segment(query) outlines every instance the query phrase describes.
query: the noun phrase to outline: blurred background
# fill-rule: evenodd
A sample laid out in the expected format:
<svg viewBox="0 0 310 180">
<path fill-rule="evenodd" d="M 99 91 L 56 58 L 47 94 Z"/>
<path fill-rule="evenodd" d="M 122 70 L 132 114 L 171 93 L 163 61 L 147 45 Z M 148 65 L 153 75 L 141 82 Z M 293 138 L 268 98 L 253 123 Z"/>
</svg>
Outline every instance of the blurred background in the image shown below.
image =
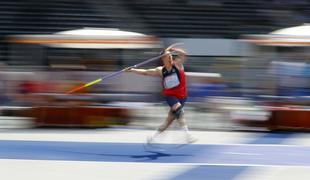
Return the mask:
<svg viewBox="0 0 310 180">
<path fill-rule="evenodd" d="M 173 43 L 184 43 L 181 47 L 189 53 L 185 66 L 187 74 L 189 98 L 186 108 L 186 117 L 191 129 L 204 130 L 243 130 L 250 131 L 291 130 L 308 130 L 310 126 L 310 73 L 309 54 L 310 36 L 309 13 L 310 1 L 304 0 L 291 1 L 285 0 L 158 0 L 154 1 L 146 0 L 48 0 L 44 1 L 34 0 L 0 0 L 0 128 L 73 127 L 104 127 L 125 126 L 154 129 L 166 116 L 168 109 L 161 96 L 161 79 L 125 73 L 71 94 L 66 94 L 68 90 L 158 55 L 161 50 Z M 161 65 L 159 60 L 143 66 L 149 68 Z"/>
</svg>

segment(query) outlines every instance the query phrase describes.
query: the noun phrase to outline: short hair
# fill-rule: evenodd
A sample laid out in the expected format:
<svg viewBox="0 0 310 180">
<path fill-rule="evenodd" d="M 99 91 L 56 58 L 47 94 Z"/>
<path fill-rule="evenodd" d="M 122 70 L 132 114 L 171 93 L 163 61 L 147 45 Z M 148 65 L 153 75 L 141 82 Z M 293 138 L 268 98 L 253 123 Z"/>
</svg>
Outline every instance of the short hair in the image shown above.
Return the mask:
<svg viewBox="0 0 310 180">
<path fill-rule="evenodd" d="M 178 55 L 176 52 L 172 51 L 173 52 L 169 51 L 167 51 L 171 53 L 173 59 L 175 59 Z M 161 51 L 160 54 L 161 55 L 165 54 L 166 50 L 165 49 Z"/>
</svg>

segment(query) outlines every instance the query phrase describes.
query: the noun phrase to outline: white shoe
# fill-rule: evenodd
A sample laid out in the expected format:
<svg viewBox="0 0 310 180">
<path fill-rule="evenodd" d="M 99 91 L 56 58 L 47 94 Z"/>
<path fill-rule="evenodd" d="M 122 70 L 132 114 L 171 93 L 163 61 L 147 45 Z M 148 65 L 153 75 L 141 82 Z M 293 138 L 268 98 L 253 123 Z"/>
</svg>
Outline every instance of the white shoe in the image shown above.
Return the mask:
<svg viewBox="0 0 310 180">
<path fill-rule="evenodd" d="M 194 136 L 188 135 L 186 135 L 185 139 L 186 140 L 174 147 L 176 148 L 180 148 L 187 145 L 191 144 L 197 141 L 199 139 L 192 137 Z"/>
<path fill-rule="evenodd" d="M 187 135 L 186 138 L 186 142 L 189 144 L 196 142 L 198 139 L 190 135 Z"/>
<path fill-rule="evenodd" d="M 153 143 L 154 140 L 153 137 L 149 136 L 150 137 L 147 137 L 146 143 L 149 145 Z"/>
<path fill-rule="evenodd" d="M 149 152 L 162 153 L 160 152 L 166 151 L 155 143 L 154 142 L 154 138 L 152 137 L 147 137 L 146 144 L 143 145 L 145 150 Z"/>
</svg>

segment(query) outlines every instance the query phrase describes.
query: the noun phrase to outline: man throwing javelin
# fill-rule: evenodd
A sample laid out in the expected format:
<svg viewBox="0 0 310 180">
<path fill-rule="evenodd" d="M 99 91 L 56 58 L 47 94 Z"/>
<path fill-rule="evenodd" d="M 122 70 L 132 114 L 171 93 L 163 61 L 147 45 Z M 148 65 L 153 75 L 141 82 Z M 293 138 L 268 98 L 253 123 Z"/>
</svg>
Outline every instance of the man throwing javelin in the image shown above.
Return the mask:
<svg viewBox="0 0 310 180">
<path fill-rule="evenodd" d="M 169 127 L 175 119 L 176 119 L 182 129 L 186 134 L 186 143 L 192 143 L 196 141 L 189 133 L 189 131 L 185 121 L 183 108 L 187 98 L 186 77 L 183 64 L 186 59 L 186 52 L 179 48 L 169 47 L 162 52 L 161 59 L 163 63 L 163 66 L 160 66 L 153 69 L 138 69 L 130 67 L 125 69 L 126 72 L 132 72 L 143 75 L 158 76 L 162 78 L 163 91 L 163 95 L 166 100 L 168 105 L 170 106 L 170 110 L 166 119 L 163 123 L 157 130 L 157 131 L 152 137 L 148 139 L 148 143 L 152 143 L 156 137 L 157 137 Z M 171 54 L 173 53 L 177 54 L 174 56 Z"/>
</svg>

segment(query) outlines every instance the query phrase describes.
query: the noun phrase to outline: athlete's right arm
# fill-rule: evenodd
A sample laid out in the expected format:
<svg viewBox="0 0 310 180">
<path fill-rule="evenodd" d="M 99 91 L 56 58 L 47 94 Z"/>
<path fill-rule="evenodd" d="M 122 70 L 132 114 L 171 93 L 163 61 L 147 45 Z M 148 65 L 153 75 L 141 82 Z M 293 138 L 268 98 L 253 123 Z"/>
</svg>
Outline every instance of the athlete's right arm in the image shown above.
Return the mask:
<svg viewBox="0 0 310 180">
<path fill-rule="evenodd" d="M 133 72 L 137 74 L 143 75 L 154 76 L 161 76 L 161 73 L 162 67 L 159 67 L 151 69 L 139 69 L 128 67 L 130 68 L 126 68 L 125 71 L 126 72 Z"/>
</svg>

